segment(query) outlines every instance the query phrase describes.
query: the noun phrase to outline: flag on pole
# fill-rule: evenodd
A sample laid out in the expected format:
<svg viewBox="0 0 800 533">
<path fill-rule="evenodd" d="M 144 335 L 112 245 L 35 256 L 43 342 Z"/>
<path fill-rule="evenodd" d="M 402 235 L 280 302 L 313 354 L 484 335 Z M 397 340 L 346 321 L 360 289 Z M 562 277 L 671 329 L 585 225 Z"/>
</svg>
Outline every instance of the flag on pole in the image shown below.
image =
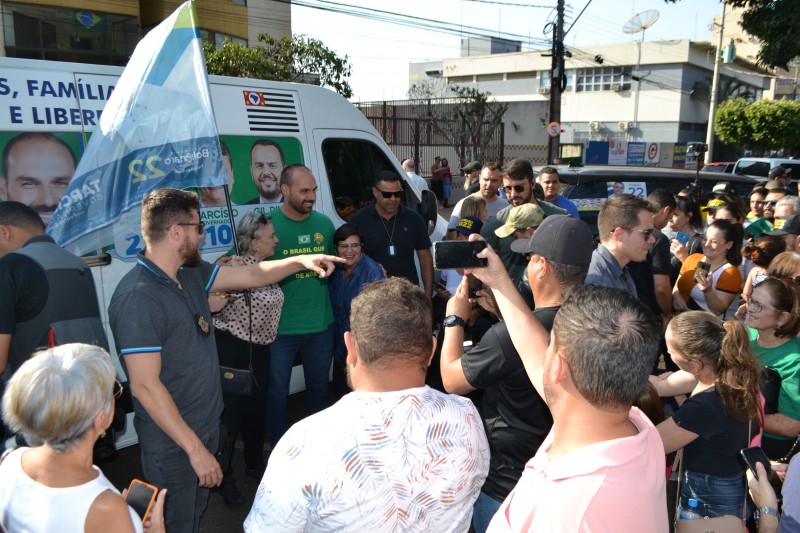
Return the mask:
<svg viewBox="0 0 800 533">
<path fill-rule="evenodd" d="M 153 190 L 166 187 L 180 188 L 221 186 L 227 183 L 218 135 L 211 104 L 207 75 L 194 2 L 190 0 L 180 6 L 171 16 L 148 33 L 137 46 L 114 91 L 103 110 L 97 129 L 92 134 L 72 180 L 46 230 L 58 243 L 79 255 L 104 249 L 114 242 L 111 226 L 127 211 L 141 204 L 143 197 Z"/>
</svg>

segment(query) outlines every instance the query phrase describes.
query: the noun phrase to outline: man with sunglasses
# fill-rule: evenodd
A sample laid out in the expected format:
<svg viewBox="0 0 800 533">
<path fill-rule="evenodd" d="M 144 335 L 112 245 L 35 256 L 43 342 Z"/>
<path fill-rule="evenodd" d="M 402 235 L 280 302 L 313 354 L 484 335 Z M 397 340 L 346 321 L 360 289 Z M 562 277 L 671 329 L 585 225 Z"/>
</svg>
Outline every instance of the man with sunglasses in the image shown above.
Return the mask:
<svg viewBox="0 0 800 533">
<path fill-rule="evenodd" d="M 775 218 L 775 211 L 776 205 L 780 199 L 787 195 L 786 191 L 778 181 L 769 181 L 766 186 L 767 194 L 764 200 L 763 209 L 763 216 L 772 223 Z"/>
<path fill-rule="evenodd" d="M 38 212 L 24 203 L 13 201 L 0 202 L 0 288 L 0 352 L 0 398 L 5 384 L 20 366 L 39 348 L 74 342 L 93 344 L 109 349 L 102 324 L 92 273 L 84 261 L 63 249 L 44 233 L 44 224 Z M 4 448 L 3 430 L 0 423 L 0 451 Z"/>
<path fill-rule="evenodd" d="M 631 261 L 640 262 L 645 260 L 655 240 L 655 226 L 653 220 L 654 208 L 647 200 L 630 194 L 613 195 L 603 205 L 598 216 L 598 228 L 601 242 L 593 253 L 592 259 L 586 279 L 586 285 L 600 285 L 625 290 L 634 296 L 638 296 L 634 281 L 627 267 Z"/>
<path fill-rule="evenodd" d="M 358 226 L 364 238 L 363 252 L 383 266 L 388 276 L 401 276 L 418 285 L 420 281 L 414 259 L 415 252 L 419 263 L 425 294 L 430 298 L 433 290 L 433 260 L 430 248 L 431 244 L 428 234 L 426 223 L 418 213 L 402 205 L 402 200 L 405 195 L 401 179 L 396 173 L 387 170 L 378 173 L 372 190 L 374 201 L 354 214 L 349 222 Z"/>
</svg>

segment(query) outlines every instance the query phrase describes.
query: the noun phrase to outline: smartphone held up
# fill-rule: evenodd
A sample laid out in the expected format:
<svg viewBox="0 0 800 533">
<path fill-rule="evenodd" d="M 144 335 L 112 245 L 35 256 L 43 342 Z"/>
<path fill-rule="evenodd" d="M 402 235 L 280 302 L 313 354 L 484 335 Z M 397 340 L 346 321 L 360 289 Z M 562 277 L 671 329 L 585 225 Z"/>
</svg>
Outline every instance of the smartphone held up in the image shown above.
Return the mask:
<svg viewBox="0 0 800 533">
<path fill-rule="evenodd" d="M 133 479 L 128 488 L 126 499 L 127 504 L 138 514 L 144 523 L 149 516 L 158 493 L 158 488 L 143 481 L 137 479 Z"/>
<path fill-rule="evenodd" d="M 449 241 L 438 241 L 433 243 L 433 258 L 434 268 L 438 270 L 453 269 L 476 268 L 484 267 L 488 266 L 488 260 L 476 256 L 485 249 L 487 244 L 484 240 L 478 240 L 473 242 L 457 240 L 451 240 Z"/>
</svg>

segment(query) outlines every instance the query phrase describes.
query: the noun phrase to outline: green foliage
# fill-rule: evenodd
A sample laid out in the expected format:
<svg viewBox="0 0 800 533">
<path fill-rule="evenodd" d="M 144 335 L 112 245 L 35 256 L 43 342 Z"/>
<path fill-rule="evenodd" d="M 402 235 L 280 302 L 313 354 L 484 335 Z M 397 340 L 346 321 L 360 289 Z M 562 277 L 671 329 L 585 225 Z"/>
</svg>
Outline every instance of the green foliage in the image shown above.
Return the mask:
<svg viewBox="0 0 800 533">
<path fill-rule="evenodd" d="M 800 33 L 800 19 L 797 0 L 726 0 L 729 6 L 745 8 L 742 18 L 742 28 L 751 35 L 759 39 L 762 43 L 758 56 L 759 63 L 766 67 L 787 69 L 788 63 L 796 57 L 800 56 L 800 41 L 797 37 Z M 668 3 L 674 3 L 680 0 L 664 0 Z"/>
<path fill-rule="evenodd" d="M 352 73 L 347 56 L 341 58 L 320 41 L 304 35 L 295 35 L 278 39 L 265 34 L 258 34 L 259 46 L 249 47 L 226 40 L 221 49 L 216 49 L 213 43 L 205 42 L 203 46 L 209 74 L 278 81 L 314 83 L 329 88 L 349 99 L 353 94 L 352 89 L 346 79 Z"/>
<path fill-rule="evenodd" d="M 725 102 L 717 108 L 715 132 L 723 142 L 737 144 L 742 147 L 760 150 L 777 150 L 785 148 L 793 150 L 800 147 L 800 102 L 789 100 L 762 100 L 748 104 L 744 99 L 739 98 Z"/>
</svg>

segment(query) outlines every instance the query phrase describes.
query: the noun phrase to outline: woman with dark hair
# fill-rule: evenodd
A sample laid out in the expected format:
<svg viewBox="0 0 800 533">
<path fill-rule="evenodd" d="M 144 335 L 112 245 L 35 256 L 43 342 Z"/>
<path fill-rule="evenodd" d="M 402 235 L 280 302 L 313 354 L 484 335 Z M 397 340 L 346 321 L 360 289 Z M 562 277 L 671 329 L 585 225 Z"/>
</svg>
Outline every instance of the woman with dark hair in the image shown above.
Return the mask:
<svg viewBox="0 0 800 533">
<path fill-rule="evenodd" d="M 329 287 L 334 317 L 333 381 L 332 390 L 337 399 L 350 391 L 345 378 L 345 360 L 347 351 L 343 338 L 345 332 L 350 330 L 350 307 L 353 300 L 367 283 L 386 278 L 382 266 L 363 253 L 363 238 L 357 226 L 349 223 L 341 226 L 334 232 L 333 243 L 337 255 L 345 259 L 345 263 L 337 263 L 335 272 L 330 276 Z"/>
<path fill-rule="evenodd" d="M 672 253 L 671 264 L 672 269 L 671 280 L 673 286 L 678 277 L 682 264 L 688 256 L 702 251 L 704 222 L 698 205 L 693 198 L 685 196 L 675 196 L 677 207 L 673 212 L 668 223 L 668 228 L 672 238 L 670 248 Z M 688 235 L 688 239 L 676 239 L 678 232 Z"/>
<path fill-rule="evenodd" d="M 756 286 L 746 306 L 747 310 L 744 323 L 754 352 L 761 364 L 776 370 L 782 379 L 778 401 L 778 412 L 766 415 L 764 419 L 764 436 L 761 444 L 767 456 L 776 461 L 786 462 L 799 451 L 798 434 L 800 430 L 800 340 L 796 336 L 800 330 L 800 287 L 794 280 L 769 278 Z"/>
<path fill-rule="evenodd" d="M 666 343 L 672 359 L 682 369 L 665 380 L 650 379 L 661 395 L 691 392 L 691 397 L 669 418 L 657 426 L 667 454 L 683 448 L 680 496 L 676 515 L 683 520 L 730 515 L 744 517 L 745 481 L 744 466 L 739 457 L 740 450 L 749 447 L 753 437 L 760 432 L 760 369 L 743 325 L 737 321 L 720 322 L 718 316 L 705 311 L 692 311 L 677 315 L 669 324 L 665 333 Z M 687 387 L 682 390 L 668 390 L 672 381 L 682 382 Z"/>
<path fill-rule="evenodd" d="M 212 293 L 209 300 L 220 299 L 228 302 L 214 318 L 215 336 L 220 366 L 251 371 L 252 394 L 248 396 L 223 391 L 223 412 L 220 421 L 225 430 L 225 442 L 220 442 L 220 449 L 232 451 L 237 436 L 241 431 L 244 450 L 246 475 L 260 479 L 265 469 L 263 452 L 266 428 L 266 400 L 270 361 L 270 345 L 275 339 L 285 295 L 277 283 L 263 287 L 250 290 L 247 298 L 244 292 Z M 238 224 L 236 237 L 241 255 L 222 268 L 236 268 L 236 264 L 253 265 L 273 255 L 278 241 L 273 224 L 269 216 L 253 212 L 245 215 Z M 227 506 L 240 506 L 246 501 L 236 488 L 231 461 L 232 453 L 223 454 L 229 463 L 221 465 L 224 478 L 219 490 Z"/>
<path fill-rule="evenodd" d="M 738 267 L 742 259 L 740 246 L 741 246 L 743 230 L 741 224 L 734 224 L 724 220 L 716 220 L 707 228 L 703 245 L 703 252 L 690 255 L 682 265 L 679 277 L 673 288 L 673 306 L 677 311 L 696 310 L 708 310 L 722 317 L 741 290 L 742 280 Z M 707 270 L 697 268 L 701 262 L 708 266 Z"/>
<path fill-rule="evenodd" d="M 452 173 L 449 167 L 449 163 L 446 158 L 442 158 L 441 163 L 443 171 L 442 190 L 442 199 L 444 207 L 447 208 L 449 204 L 449 199 L 452 193 Z"/>
</svg>

